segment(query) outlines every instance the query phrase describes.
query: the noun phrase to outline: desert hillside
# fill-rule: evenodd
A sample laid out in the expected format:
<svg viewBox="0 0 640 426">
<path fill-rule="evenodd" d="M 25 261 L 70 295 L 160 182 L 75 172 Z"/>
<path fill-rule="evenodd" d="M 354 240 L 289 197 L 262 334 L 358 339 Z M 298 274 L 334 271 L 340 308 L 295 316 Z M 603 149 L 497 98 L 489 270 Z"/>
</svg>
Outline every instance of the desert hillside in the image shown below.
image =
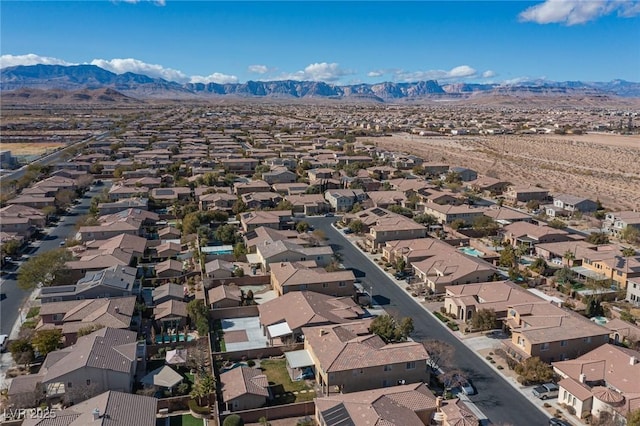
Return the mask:
<svg viewBox="0 0 640 426">
<path fill-rule="evenodd" d="M 550 135 L 527 135 L 440 137 L 422 137 L 404 133 L 382 138 L 369 139 L 381 148 L 410 152 L 423 157 L 428 161 L 446 162 L 452 165 L 472 168 L 483 174 L 506 180 L 519 185 L 538 184 L 556 193 L 563 192 L 600 199 L 606 207 L 618 209 L 640 209 L 640 136 L 626 136 L 603 134 L 572 135 L 568 136 Z"/>
</svg>

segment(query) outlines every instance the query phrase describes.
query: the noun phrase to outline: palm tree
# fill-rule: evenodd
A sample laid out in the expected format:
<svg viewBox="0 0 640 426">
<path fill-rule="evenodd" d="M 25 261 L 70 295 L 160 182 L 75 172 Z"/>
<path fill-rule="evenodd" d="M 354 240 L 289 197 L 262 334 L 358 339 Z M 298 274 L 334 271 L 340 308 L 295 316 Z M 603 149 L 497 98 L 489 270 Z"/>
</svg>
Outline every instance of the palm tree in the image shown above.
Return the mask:
<svg viewBox="0 0 640 426">
<path fill-rule="evenodd" d="M 636 254 L 635 249 L 632 247 L 627 247 L 622 250 L 621 254 L 625 259 L 625 288 L 626 286 L 626 280 L 628 280 L 629 259 L 635 256 Z"/>
<path fill-rule="evenodd" d="M 570 267 L 575 259 L 575 254 L 571 250 L 567 250 L 563 255 L 563 257 L 567 262 L 567 263 Z"/>
</svg>

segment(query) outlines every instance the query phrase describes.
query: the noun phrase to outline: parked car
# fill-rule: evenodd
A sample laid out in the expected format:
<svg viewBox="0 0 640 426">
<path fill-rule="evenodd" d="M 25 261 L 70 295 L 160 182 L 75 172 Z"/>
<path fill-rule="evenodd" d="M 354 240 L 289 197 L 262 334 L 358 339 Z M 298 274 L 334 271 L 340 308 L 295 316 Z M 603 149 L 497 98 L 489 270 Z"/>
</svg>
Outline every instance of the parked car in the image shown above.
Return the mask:
<svg viewBox="0 0 640 426">
<path fill-rule="evenodd" d="M 553 417 L 549 419 L 549 425 L 552 426 L 572 426 L 571 424 L 563 420 Z"/>
<path fill-rule="evenodd" d="M 349 228 L 345 228 L 343 231 L 344 234 L 352 234 L 354 231 L 353 230 Z"/>
<path fill-rule="evenodd" d="M 466 395 L 475 395 L 475 390 L 472 385 L 468 382 L 465 382 L 460 385 L 460 386 L 462 393 Z"/>
<path fill-rule="evenodd" d="M 1 334 L 0 337 L 0 353 L 5 352 L 5 351 L 7 347 L 8 339 L 8 335 L 4 334 Z"/>
<path fill-rule="evenodd" d="M 543 400 L 550 398 L 555 398 L 558 396 L 559 390 L 558 386 L 553 383 L 547 383 L 540 386 L 535 387 L 532 392 L 537 397 Z"/>
</svg>

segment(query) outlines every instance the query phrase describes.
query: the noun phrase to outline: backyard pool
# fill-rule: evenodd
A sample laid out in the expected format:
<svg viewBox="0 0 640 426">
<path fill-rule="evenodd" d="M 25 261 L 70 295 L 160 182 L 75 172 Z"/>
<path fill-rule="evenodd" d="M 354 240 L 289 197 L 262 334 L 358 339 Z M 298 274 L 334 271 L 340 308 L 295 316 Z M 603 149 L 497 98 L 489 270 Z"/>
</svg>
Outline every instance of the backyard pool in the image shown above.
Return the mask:
<svg viewBox="0 0 640 426">
<path fill-rule="evenodd" d="M 164 338 L 164 342 L 167 342 L 170 337 L 170 342 L 174 343 L 175 342 L 184 342 L 185 340 L 185 334 L 181 333 L 177 335 L 165 335 Z M 157 344 L 163 343 L 163 336 L 159 335 L 157 335 L 155 340 Z M 194 340 L 194 336 L 187 334 L 186 337 L 186 341 L 189 342 Z"/>
<path fill-rule="evenodd" d="M 484 256 L 484 253 L 474 248 L 470 247 L 462 247 L 457 250 L 459 250 L 468 255 L 476 257 L 480 257 Z"/>
</svg>

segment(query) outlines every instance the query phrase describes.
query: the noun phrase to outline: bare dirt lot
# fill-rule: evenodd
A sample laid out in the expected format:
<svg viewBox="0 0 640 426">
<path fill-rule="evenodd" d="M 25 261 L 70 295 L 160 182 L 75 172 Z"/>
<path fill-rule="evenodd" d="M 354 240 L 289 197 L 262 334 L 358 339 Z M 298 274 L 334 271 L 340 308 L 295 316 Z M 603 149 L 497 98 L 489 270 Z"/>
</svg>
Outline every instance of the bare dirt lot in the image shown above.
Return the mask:
<svg viewBox="0 0 640 426">
<path fill-rule="evenodd" d="M 47 152 L 52 151 L 57 148 L 62 147 L 66 145 L 66 143 L 60 142 L 49 142 L 27 143 L 9 143 L 3 142 L 1 145 L 2 150 L 10 150 L 13 156 L 36 155 L 41 155 Z"/>
<path fill-rule="evenodd" d="M 540 185 L 555 193 L 568 193 L 600 200 L 606 207 L 614 209 L 640 209 L 640 136 L 626 136 L 603 134 L 569 135 L 528 135 L 450 136 L 423 137 L 409 134 L 395 134 L 389 137 L 375 138 L 358 138 L 359 141 L 375 143 L 379 147 L 416 154 L 430 161 L 448 163 L 453 166 L 469 167 L 483 174 L 509 181 L 517 185 Z"/>
</svg>

